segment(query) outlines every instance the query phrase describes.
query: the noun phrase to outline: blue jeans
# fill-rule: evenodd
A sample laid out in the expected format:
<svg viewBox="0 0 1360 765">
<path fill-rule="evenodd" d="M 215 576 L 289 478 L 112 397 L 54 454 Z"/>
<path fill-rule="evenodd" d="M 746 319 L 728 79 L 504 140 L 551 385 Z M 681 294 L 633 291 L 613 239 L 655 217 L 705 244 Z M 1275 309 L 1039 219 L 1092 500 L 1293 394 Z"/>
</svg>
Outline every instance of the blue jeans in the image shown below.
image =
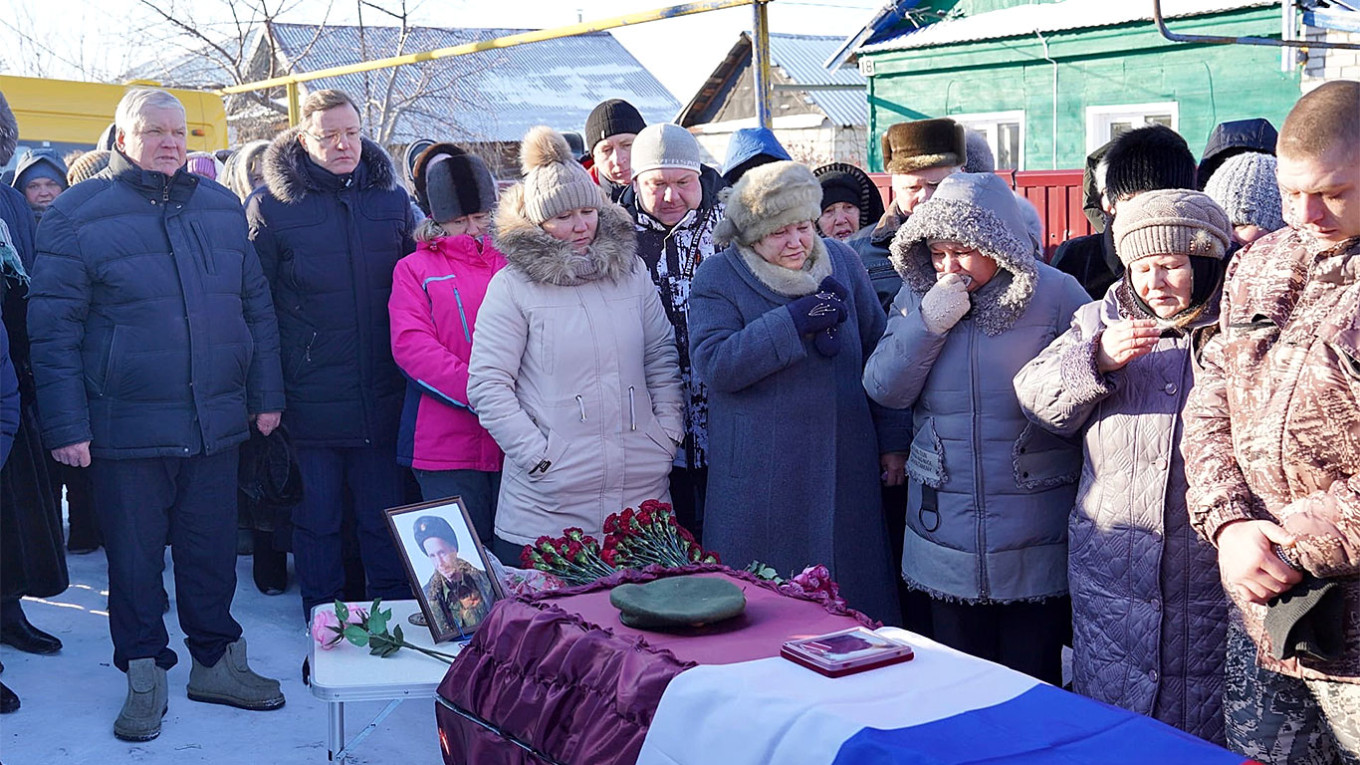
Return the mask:
<svg viewBox="0 0 1360 765">
<path fill-rule="evenodd" d="M 336 448 L 298 447 L 295 452 L 303 484 L 303 499 L 293 512 L 293 547 L 295 570 L 301 591 L 304 620 L 309 618 L 313 607 L 340 598 L 345 584 L 341 534 L 344 490 L 348 488 L 353 499 L 360 553 L 367 581 L 367 597 L 387 600 L 410 599 L 414 596 L 400 554 L 389 531 L 384 510 L 405 504 L 404 468 L 397 464 L 391 447 Z"/>
<path fill-rule="evenodd" d="M 229 613 L 236 586 L 236 508 L 238 451 L 235 447 L 213 456 L 169 457 L 138 459 L 94 459 L 90 468 L 109 569 L 109 621 L 116 666 L 125 673 L 131 660 L 154 657 L 158 666 L 169 670 L 178 658 L 171 648 L 163 618 L 165 545 L 168 537 L 172 551 L 179 620 L 191 655 L 202 665 L 215 666 L 228 645 L 241 637 L 241 627 Z"/>
<path fill-rule="evenodd" d="M 494 526 L 494 519 L 500 484 L 501 472 L 493 472 L 463 469 L 455 470 L 433 471 L 414 469 L 414 473 L 421 489 L 423 499 L 429 501 L 454 497 L 461 497 L 479 539 L 484 546 L 490 547 Z"/>
</svg>

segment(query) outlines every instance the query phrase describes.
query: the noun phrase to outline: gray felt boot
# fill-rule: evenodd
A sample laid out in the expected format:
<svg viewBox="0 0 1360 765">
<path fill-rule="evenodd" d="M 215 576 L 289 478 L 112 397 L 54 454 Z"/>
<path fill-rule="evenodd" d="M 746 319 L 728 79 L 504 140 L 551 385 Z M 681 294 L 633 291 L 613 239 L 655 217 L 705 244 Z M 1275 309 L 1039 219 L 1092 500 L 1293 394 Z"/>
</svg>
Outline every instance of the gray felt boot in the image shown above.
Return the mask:
<svg viewBox="0 0 1360 765">
<path fill-rule="evenodd" d="M 188 698 L 195 701 L 224 704 L 250 710 L 262 711 L 280 708 L 286 703 L 278 681 L 262 677 L 251 670 L 247 664 L 246 645 L 244 638 L 228 645 L 225 652 L 215 665 L 207 668 L 194 659 L 187 688 Z"/>
<path fill-rule="evenodd" d="M 114 733 L 117 738 L 127 741 L 141 742 L 156 738 L 161 733 L 161 720 L 166 711 L 168 695 L 166 670 L 156 665 L 154 658 L 144 658 L 130 661 L 127 673 L 128 693 L 122 709 L 114 724 Z"/>
</svg>

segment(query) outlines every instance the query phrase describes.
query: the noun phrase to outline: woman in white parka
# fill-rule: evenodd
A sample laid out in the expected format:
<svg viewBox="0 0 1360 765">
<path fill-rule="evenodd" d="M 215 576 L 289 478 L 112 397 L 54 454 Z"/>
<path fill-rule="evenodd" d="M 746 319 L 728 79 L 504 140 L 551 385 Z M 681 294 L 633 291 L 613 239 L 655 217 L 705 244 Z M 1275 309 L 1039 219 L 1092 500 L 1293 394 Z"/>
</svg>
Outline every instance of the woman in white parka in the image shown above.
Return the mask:
<svg viewBox="0 0 1360 765">
<path fill-rule="evenodd" d="M 645 268 L 637 256 L 635 234 L 628 214 L 605 198 L 584 169 L 572 159 L 564 137 L 547 127 L 536 127 L 526 136 L 521 151 L 525 179 L 502 195 L 495 219 L 494 240 L 509 264 L 492 278 L 479 314 L 469 367 L 468 399 L 480 420 L 506 454 L 491 550 L 505 563 L 516 565 L 521 548 L 542 535 L 559 536 L 564 528 L 577 527 L 600 538 L 605 517 L 649 498 L 669 501 L 668 476 L 677 446 L 683 438 L 682 400 L 673 330 Z"/>
</svg>

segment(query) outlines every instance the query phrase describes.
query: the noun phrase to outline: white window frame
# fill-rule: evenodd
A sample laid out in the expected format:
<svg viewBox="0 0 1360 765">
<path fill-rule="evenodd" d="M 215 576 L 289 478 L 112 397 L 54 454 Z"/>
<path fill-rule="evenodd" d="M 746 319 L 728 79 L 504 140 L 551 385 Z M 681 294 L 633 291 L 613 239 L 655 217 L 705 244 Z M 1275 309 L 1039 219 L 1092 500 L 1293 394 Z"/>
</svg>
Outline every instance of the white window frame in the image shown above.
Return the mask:
<svg viewBox="0 0 1360 765">
<path fill-rule="evenodd" d="M 1171 129 L 1179 132 L 1179 104 L 1175 101 L 1150 103 L 1091 106 L 1086 107 L 1086 151 L 1088 155 L 1111 140 L 1110 129 L 1113 122 L 1126 121 L 1134 123 L 1135 127 L 1148 125 L 1147 116 L 1154 114 L 1171 114 Z"/>
<path fill-rule="evenodd" d="M 1025 170 L 1026 112 L 1022 110 L 1012 110 L 995 112 L 950 114 L 949 118 L 963 125 L 968 129 L 978 131 L 986 137 L 994 157 L 999 157 L 997 126 L 1001 123 L 1019 123 L 1017 170 Z"/>
</svg>

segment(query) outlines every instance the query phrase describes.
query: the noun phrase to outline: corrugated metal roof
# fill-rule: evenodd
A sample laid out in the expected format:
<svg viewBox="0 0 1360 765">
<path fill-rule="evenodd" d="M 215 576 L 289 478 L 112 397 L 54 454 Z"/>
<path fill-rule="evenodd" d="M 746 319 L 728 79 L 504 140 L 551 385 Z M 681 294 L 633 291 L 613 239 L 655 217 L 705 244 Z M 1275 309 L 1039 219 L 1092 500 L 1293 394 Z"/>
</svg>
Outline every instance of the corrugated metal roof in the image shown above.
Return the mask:
<svg viewBox="0 0 1360 765">
<path fill-rule="evenodd" d="M 1152 20 L 1152 4 L 1146 0 L 1063 0 L 1059 2 L 1015 6 L 972 16 L 943 20 L 918 29 L 908 29 L 899 34 L 858 48 L 860 53 L 908 49 L 1031 35 L 1037 32 L 1051 32 L 1108 26 Z M 1163 15 L 1168 18 L 1198 15 L 1279 4 L 1279 0 L 1162 0 Z"/>
<path fill-rule="evenodd" d="M 310 89 L 339 88 L 357 98 L 365 91 L 365 76 L 372 85 L 371 92 L 380 92 L 395 75 L 395 90 L 412 104 L 391 137 L 394 144 L 437 134 L 465 141 L 519 141 L 532 126 L 545 123 L 559 130 L 581 130 L 593 106 L 609 98 L 622 98 L 634 104 L 649 123 L 670 121 L 681 107 L 675 97 L 608 32 L 598 32 L 367 73 L 315 80 L 307 84 Z M 275 24 L 273 28 L 281 52 L 304 72 L 396 54 L 400 29 L 395 27 L 364 27 L 362 44 L 358 26 L 327 26 L 320 29 L 311 25 Z M 499 37 L 530 30 L 483 28 L 446 29 L 410 27 L 404 52 L 428 50 Z"/>
<path fill-rule="evenodd" d="M 856 68 L 844 68 L 828 71 L 822 65 L 836 50 L 843 41 L 842 37 L 783 34 L 771 34 L 770 39 L 771 63 L 781 69 L 794 83 L 801 85 L 847 85 L 859 87 L 843 90 L 808 90 L 805 95 L 836 125 L 866 125 L 868 120 L 868 107 L 864 88 L 865 80 Z"/>
</svg>

